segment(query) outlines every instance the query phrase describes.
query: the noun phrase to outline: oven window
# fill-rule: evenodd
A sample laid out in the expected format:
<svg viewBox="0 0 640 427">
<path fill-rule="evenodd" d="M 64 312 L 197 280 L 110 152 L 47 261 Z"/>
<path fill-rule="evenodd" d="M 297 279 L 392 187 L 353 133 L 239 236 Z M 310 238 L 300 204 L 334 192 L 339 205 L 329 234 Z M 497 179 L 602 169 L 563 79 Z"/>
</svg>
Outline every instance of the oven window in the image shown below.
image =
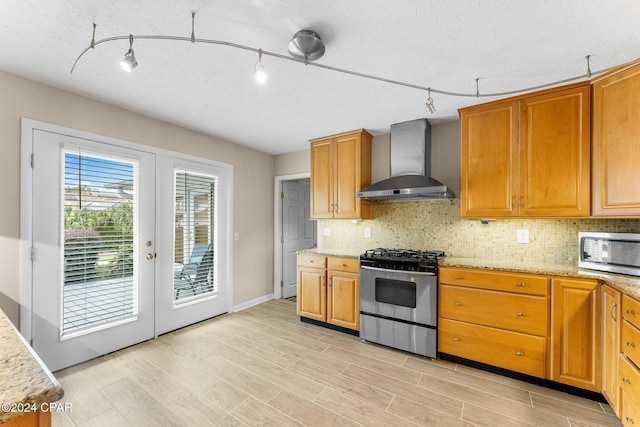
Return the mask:
<svg viewBox="0 0 640 427">
<path fill-rule="evenodd" d="M 412 308 L 416 308 L 416 284 L 413 282 L 404 281 L 382 278 L 375 278 L 375 300 L 378 302 L 385 303 L 398 306 L 402 306 Z"/>
</svg>

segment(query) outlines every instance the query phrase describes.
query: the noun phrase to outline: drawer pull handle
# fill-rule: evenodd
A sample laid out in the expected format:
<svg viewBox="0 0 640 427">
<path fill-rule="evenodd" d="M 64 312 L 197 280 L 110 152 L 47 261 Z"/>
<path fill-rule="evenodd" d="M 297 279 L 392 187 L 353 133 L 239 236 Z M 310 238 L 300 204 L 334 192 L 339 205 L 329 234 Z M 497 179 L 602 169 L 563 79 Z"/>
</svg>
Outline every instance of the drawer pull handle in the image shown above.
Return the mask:
<svg viewBox="0 0 640 427">
<path fill-rule="evenodd" d="M 631 383 L 632 382 L 628 379 L 623 377 L 623 382 L 630 385 Z"/>
<path fill-rule="evenodd" d="M 524 317 L 525 316 L 525 312 L 519 312 L 517 315 L 520 317 Z"/>
<path fill-rule="evenodd" d="M 522 287 L 526 286 L 527 285 L 523 282 L 519 282 L 518 281 L 517 286 Z"/>
<path fill-rule="evenodd" d="M 460 339 L 456 337 L 454 337 L 453 340 L 456 341 L 460 341 Z"/>
<path fill-rule="evenodd" d="M 627 314 L 634 315 L 635 315 L 635 311 L 632 309 L 628 309 L 626 310 Z"/>
<path fill-rule="evenodd" d="M 455 276 L 454 277 L 455 280 L 459 280 L 462 279 L 462 276 L 457 275 Z"/>
<path fill-rule="evenodd" d="M 459 302 L 454 302 L 454 306 L 456 306 L 456 307 L 461 305 L 461 303 Z"/>
<path fill-rule="evenodd" d="M 634 424 L 634 420 L 633 419 L 629 417 L 625 417 L 626 421 L 631 423 Z"/>
<path fill-rule="evenodd" d="M 346 267 L 347 265 L 348 264 L 342 263 L 341 262 L 341 267 Z"/>
<path fill-rule="evenodd" d="M 517 352 L 516 355 L 519 356 L 524 356 L 524 353 L 522 352 Z"/>
<path fill-rule="evenodd" d="M 309 260 L 309 263 L 314 263 L 314 261 L 313 260 Z"/>
<path fill-rule="evenodd" d="M 629 347 L 635 348 L 635 344 L 632 342 L 628 342 L 625 344 Z"/>
</svg>

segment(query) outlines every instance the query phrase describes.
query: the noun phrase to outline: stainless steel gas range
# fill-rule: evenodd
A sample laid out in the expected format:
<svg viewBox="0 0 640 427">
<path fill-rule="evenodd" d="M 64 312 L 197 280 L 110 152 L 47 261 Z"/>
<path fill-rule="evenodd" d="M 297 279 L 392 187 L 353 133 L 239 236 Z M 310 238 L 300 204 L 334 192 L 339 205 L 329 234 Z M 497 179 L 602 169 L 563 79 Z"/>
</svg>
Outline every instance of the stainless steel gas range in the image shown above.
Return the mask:
<svg viewBox="0 0 640 427">
<path fill-rule="evenodd" d="M 360 337 L 369 341 L 434 358 L 437 351 L 437 271 L 438 260 L 444 257 L 444 251 L 423 251 L 379 248 L 365 251 L 360 257 Z"/>
</svg>

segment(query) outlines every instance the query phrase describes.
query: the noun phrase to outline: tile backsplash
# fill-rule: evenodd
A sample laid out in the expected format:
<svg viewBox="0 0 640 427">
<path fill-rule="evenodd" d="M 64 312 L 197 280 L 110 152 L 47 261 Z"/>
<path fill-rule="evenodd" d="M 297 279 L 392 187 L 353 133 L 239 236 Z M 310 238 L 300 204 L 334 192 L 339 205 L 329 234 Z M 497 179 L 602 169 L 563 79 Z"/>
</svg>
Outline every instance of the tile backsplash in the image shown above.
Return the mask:
<svg viewBox="0 0 640 427">
<path fill-rule="evenodd" d="M 445 200 L 389 202 L 381 202 L 373 205 L 373 219 L 354 222 L 347 220 L 324 220 L 320 225 L 320 236 L 323 228 L 330 228 L 330 235 L 321 237 L 321 248 L 349 253 L 360 253 L 367 249 L 379 247 L 431 250 L 444 250 L 447 256 L 480 258 L 489 257 L 499 260 L 528 261 L 534 263 L 549 263 L 567 265 L 577 265 L 577 237 L 579 231 L 625 232 L 640 233 L 640 219 L 497 219 L 485 225 L 480 220 L 460 219 L 460 199 Z M 529 244 L 517 243 L 517 229 L 527 229 L 529 233 Z M 371 238 L 364 238 L 365 227 L 371 229 Z"/>
</svg>

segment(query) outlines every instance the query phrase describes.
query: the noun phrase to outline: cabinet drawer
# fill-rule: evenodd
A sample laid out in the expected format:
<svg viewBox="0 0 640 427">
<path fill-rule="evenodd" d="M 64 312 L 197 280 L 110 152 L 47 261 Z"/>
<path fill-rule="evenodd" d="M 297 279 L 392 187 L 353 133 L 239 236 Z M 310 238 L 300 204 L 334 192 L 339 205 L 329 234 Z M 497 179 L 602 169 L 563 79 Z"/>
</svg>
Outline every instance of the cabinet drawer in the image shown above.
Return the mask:
<svg viewBox="0 0 640 427">
<path fill-rule="evenodd" d="M 438 348 L 440 352 L 445 353 L 531 375 L 543 378 L 545 377 L 545 368 L 546 338 L 525 334 L 445 319 L 440 319 L 438 329 Z"/>
<path fill-rule="evenodd" d="M 326 257 L 321 255 L 307 254 L 297 254 L 297 265 L 301 267 L 305 267 L 320 268 L 324 269 L 326 266 Z"/>
<path fill-rule="evenodd" d="M 543 296 L 548 296 L 548 281 L 547 277 L 534 275 L 480 270 L 461 268 L 455 268 L 443 267 L 439 269 L 439 279 L 440 283 L 473 287 L 527 294 Z"/>
<path fill-rule="evenodd" d="M 620 351 L 626 355 L 634 364 L 640 366 L 640 331 L 626 320 L 623 320 L 620 344 Z M 638 387 L 640 387 L 640 380 L 638 383 Z"/>
<path fill-rule="evenodd" d="M 440 301 L 439 312 L 441 317 L 520 332 L 542 336 L 547 336 L 548 303 L 546 297 L 514 294 L 509 293 L 445 285 L 440 285 L 439 290 Z"/>
<path fill-rule="evenodd" d="M 625 427 L 637 427 L 640 423 L 640 402 L 631 398 L 624 390 L 621 393 L 621 416 L 620 416 L 622 423 Z"/>
<path fill-rule="evenodd" d="M 637 367 L 630 363 L 628 359 L 621 355 L 620 357 L 619 370 L 619 384 L 620 388 L 627 396 L 633 402 L 637 405 L 640 405 L 640 372 Z M 640 418 L 635 420 L 637 425 L 640 425 Z M 624 415 L 624 406 L 621 411 Z M 624 421 L 624 416 L 622 418 Z"/>
<path fill-rule="evenodd" d="M 626 295 L 623 295 L 622 306 L 622 315 L 624 319 L 625 319 L 640 329 L 640 302 Z"/>
<path fill-rule="evenodd" d="M 327 258 L 327 267 L 329 270 L 350 272 L 355 273 L 359 273 L 360 264 L 358 259 L 354 258 L 338 257 L 333 257 L 331 256 Z"/>
</svg>

